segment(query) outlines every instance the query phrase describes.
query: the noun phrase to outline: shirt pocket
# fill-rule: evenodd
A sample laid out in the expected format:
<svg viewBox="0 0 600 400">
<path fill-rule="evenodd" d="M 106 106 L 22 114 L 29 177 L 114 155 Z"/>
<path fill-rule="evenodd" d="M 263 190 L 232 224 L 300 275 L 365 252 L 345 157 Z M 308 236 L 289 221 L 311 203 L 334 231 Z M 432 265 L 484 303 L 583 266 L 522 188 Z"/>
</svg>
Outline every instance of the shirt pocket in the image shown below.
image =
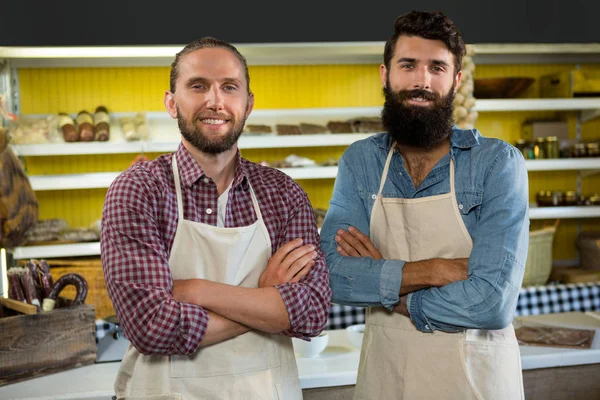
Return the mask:
<svg viewBox="0 0 600 400">
<path fill-rule="evenodd" d="M 457 191 L 456 196 L 458 205 L 458 209 L 461 214 L 466 221 L 472 219 L 471 223 L 472 222 L 476 222 L 479 218 L 480 212 L 483 196 L 483 192 L 474 190 L 467 190 L 465 191 Z"/>
</svg>

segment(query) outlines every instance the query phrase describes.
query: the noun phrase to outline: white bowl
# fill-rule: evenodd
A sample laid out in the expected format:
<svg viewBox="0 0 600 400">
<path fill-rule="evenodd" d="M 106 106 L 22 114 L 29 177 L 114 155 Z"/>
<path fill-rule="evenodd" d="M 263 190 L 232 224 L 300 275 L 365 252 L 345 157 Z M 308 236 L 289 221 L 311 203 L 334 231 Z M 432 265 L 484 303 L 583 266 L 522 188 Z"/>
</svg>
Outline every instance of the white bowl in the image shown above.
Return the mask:
<svg viewBox="0 0 600 400">
<path fill-rule="evenodd" d="M 326 349 L 328 342 L 329 336 L 326 332 L 322 332 L 318 337 L 311 338 L 310 342 L 300 339 L 296 338 L 292 338 L 293 345 L 295 353 L 302 357 L 316 357 Z"/>
<path fill-rule="evenodd" d="M 355 325 L 347 326 L 346 330 L 347 336 L 352 345 L 360 350 L 362 344 L 364 333 L 365 328 L 365 324 L 359 324 Z"/>
</svg>

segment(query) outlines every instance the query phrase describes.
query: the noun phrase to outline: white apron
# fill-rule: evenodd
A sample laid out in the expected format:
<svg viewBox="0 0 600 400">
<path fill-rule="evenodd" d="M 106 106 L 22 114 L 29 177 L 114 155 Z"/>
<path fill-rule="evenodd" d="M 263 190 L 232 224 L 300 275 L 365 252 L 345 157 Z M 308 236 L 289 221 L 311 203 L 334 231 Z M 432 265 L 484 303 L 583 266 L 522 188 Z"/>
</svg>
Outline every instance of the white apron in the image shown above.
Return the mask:
<svg viewBox="0 0 600 400">
<path fill-rule="evenodd" d="M 406 399 L 455 399 L 459 400 L 480 399 L 516 400 L 524 398 L 519 348 L 512 325 L 500 330 L 483 330 L 471 329 L 458 333 L 447 333 L 439 331 L 424 333 L 417 330 L 409 318 L 380 307 L 374 307 L 367 310 L 365 335 L 363 340 L 355 395 L 355 399 Z M 393 144 L 386 161 L 378 193 L 372 210 L 370 224 L 370 237 L 385 259 L 417 261 L 435 258 L 468 258 L 472 249 L 472 241 L 459 213 L 454 186 L 454 161 L 450 160 L 450 193 L 415 199 L 393 198 L 382 198 L 382 192 L 395 146 Z"/>
<path fill-rule="evenodd" d="M 214 345 L 201 348 L 192 356 L 179 356 L 143 355 L 130 345 L 122 361 L 115 385 L 115 390 L 118 398 L 133 400 L 212 399 L 241 399 L 246 400 L 301 399 L 302 395 L 291 339 L 282 335 L 251 331 L 231 339 Z M 173 154 L 173 169 L 178 205 L 178 225 L 169 260 L 169 265 L 173 279 L 186 279 L 199 278 L 244 287 L 257 287 L 259 278 L 266 266 L 271 254 L 271 242 L 254 191 L 250 189 L 257 220 L 253 225 L 236 228 L 223 228 L 183 219 L 183 204 L 177 162 Z"/>
</svg>

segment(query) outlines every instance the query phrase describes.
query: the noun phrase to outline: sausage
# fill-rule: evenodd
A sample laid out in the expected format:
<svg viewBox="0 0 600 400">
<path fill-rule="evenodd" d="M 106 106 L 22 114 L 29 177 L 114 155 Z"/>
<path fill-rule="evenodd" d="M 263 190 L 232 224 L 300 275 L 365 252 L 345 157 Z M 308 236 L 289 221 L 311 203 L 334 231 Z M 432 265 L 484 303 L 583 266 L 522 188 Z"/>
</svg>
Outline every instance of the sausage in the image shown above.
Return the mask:
<svg viewBox="0 0 600 400">
<path fill-rule="evenodd" d="M 7 274 L 9 282 L 9 298 L 22 302 L 26 302 L 25 296 L 23 290 L 20 279 L 20 275 L 24 269 L 15 267 L 16 268 L 11 268 L 7 270 Z"/>
<path fill-rule="evenodd" d="M 41 306 L 43 292 L 40 283 L 40 278 L 38 270 L 36 263 L 36 260 L 30 259 L 26 264 L 26 268 L 28 268 L 31 273 L 32 278 L 34 287 L 35 289 L 35 296 L 40 304 Z"/>
<path fill-rule="evenodd" d="M 110 122 L 107 109 L 103 105 L 96 108 L 94 115 L 94 133 L 96 141 L 107 141 L 110 136 Z"/>
<path fill-rule="evenodd" d="M 20 278 L 24 294 L 25 294 L 25 298 L 28 304 L 34 305 L 37 307 L 41 307 L 40 301 L 37 297 L 36 290 L 34 284 L 34 280 L 30 270 L 28 268 L 24 268 L 24 272 L 20 276 Z"/>
<path fill-rule="evenodd" d="M 60 113 L 58 119 L 58 125 L 63 135 L 65 142 L 78 142 L 80 139 L 80 135 L 75 127 L 75 123 L 69 115 L 65 113 Z"/>
<path fill-rule="evenodd" d="M 63 288 L 70 284 L 76 287 L 76 295 L 72 304 L 74 306 L 83 304 L 86 298 L 88 287 L 87 282 L 83 276 L 75 273 L 70 273 L 59 278 L 54 285 L 48 297 L 43 300 L 43 311 L 50 311 L 54 309 L 59 294 Z"/>
<path fill-rule="evenodd" d="M 39 263 L 38 267 L 41 273 L 41 283 L 43 295 L 43 299 L 44 298 L 48 297 L 51 291 L 54 284 L 52 276 L 50 272 L 50 268 L 46 260 L 41 259 Z"/>
<path fill-rule="evenodd" d="M 86 142 L 94 140 L 93 119 L 92 115 L 87 111 L 83 110 L 78 113 L 76 119 L 77 127 L 80 139 L 82 141 Z"/>
</svg>

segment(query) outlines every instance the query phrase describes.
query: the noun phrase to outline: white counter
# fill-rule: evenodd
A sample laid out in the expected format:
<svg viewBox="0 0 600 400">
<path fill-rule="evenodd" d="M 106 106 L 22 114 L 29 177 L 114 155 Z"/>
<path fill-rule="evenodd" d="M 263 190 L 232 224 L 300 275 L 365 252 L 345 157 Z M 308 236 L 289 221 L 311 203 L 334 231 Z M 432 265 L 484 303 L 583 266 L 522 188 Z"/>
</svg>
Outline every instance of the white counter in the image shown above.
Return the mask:
<svg viewBox="0 0 600 400">
<path fill-rule="evenodd" d="M 59 399 L 64 400 L 78 399 L 99 400 L 109 400 L 113 394 L 113 383 L 119 367 L 118 361 L 91 365 L 54 374 L 6 386 L 0 388 L 0 399 L 41 400 Z M 532 369 L 600 363 L 600 313 L 575 313 L 551 314 L 518 318 L 525 320 L 566 327 L 596 329 L 596 335 L 591 349 L 584 350 L 543 347 L 521 346 L 522 369 Z M 312 388 L 351 385 L 355 384 L 360 353 L 348 341 L 344 330 L 329 331 L 330 337 L 328 346 L 322 354 L 314 358 L 297 357 L 297 362 L 302 388 Z"/>
</svg>

